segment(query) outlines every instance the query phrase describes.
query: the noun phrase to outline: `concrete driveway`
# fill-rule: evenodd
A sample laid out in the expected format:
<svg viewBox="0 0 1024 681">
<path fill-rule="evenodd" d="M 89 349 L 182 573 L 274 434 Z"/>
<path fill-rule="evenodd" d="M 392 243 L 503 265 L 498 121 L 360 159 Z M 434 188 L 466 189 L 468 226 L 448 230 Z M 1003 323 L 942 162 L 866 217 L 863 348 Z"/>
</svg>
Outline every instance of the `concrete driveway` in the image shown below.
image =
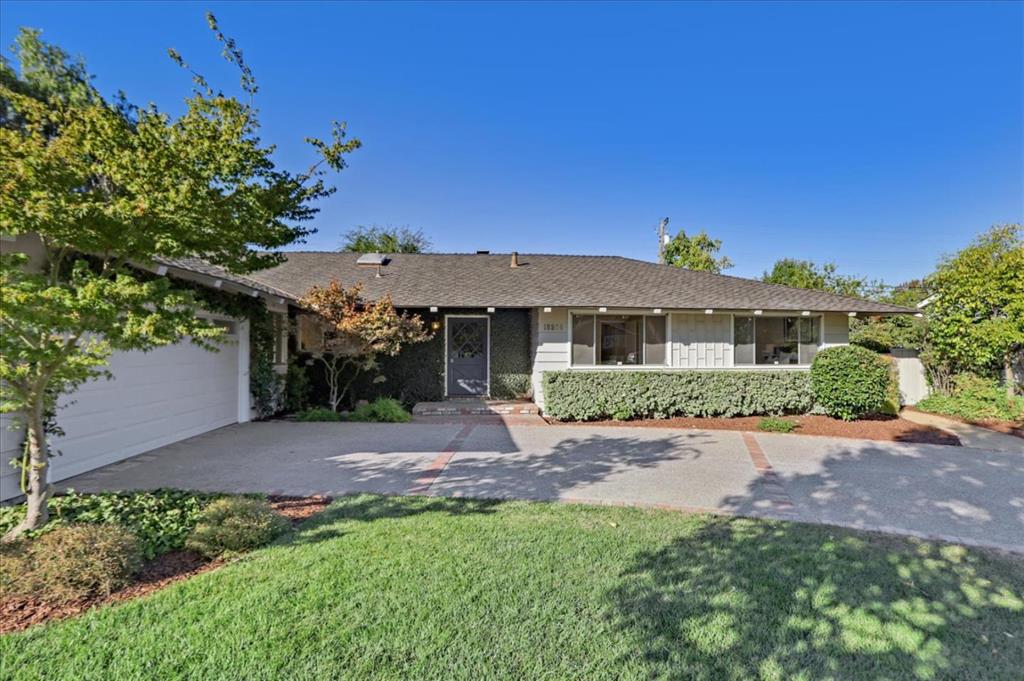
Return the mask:
<svg viewBox="0 0 1024 681">
<path fill-rule="evenodd" d="M 1024 552 L 1024 452 L 1000 452 L 969 448 L 791 435 L 620 427 L 517 425 L 478 419 L 460 422 L 386 424 L 262 422 L 231 426 L 66 480 L 61 486 L 83 491 L 169 487 L 238 492 L 252 491 L 296 495 L 324 494 L 334 496 L 356 492 L 534 499 L 641 505 L 691 511 L 704 511 L 832 524 L 938 538 Z"/>
</svg>

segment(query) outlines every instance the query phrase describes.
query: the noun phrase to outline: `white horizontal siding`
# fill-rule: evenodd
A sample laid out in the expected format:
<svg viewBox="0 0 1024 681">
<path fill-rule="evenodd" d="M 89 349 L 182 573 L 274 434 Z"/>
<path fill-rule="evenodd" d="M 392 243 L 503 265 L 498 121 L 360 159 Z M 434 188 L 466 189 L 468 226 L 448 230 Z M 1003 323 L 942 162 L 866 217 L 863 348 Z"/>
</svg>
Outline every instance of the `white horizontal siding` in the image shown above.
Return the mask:
<svg viewBox="0 0 1024 681">
<path fill-rule="evenodd" d="M 849 318 L 847 314 L 843 313 L 825 313 L 823 316 L 823 338 L 822 348 L 839 345 L 845 345 L 849 343 Z"/>
<path fill-rule="evenodd" d="M 543 410 L 543 388 L 542 381 L 544 372 L 567 369 L 570 364 L 569 325 L 567 308 L 552 308 L 552 312 L 544 312 L 542 308 L 535 308 L 533 316 L 533 364 L 531 381 L 535 403 Z"/>
</svg>

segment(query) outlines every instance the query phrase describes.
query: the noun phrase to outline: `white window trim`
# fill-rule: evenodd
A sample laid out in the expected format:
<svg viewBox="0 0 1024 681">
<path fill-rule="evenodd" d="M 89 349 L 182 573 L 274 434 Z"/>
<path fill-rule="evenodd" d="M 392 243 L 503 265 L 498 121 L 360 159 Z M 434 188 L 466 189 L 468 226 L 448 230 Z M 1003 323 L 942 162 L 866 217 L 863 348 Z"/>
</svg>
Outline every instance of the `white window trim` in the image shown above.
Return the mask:
<svg viewBox="0 0 1024 681">
<path fill-rule="evenodd" d="M 672 364 L 671 313 L 665 312 L 655 314 L 645 310 L 628 309 L 622 310 L 608 310 L 604 312 L 585 309 L 568 309 L 566 326 L 567 330 L 567 355 L 569 368 L 583 370 L 664 370 L 673 368 Z M 663 318 L 665 322 L 665 362 L 661 364 L 640 364 L 604 365 L 596 363 L 598 351 L 597 342 L 598 317 L 637 316 L 642 317 L 640 346 L 646 360 L 646 317 L 653 317 Z M 581 316 L 585 315 L 594 317 L 592 342 L 594 351 L 594 364 L 573 364 L 573 315 Z"/>
<path fill-rule="evenodd" d="M 804 370 L 811 368 L 811 363 L 804 363 L 800 361 L 796 364 L 777 365 L 771 364 L 756 364 L 756 331 L 757 319 L 768 317 L 781 318 L 792 317 L 798 320 L 818 318 L 820 320 L 819 327 L 819 341 L 817 345 L 819 353 L 824 346 L 825 326 L 825 313 L 812 314 L 807 316 L 792 312 L 765 312 L 759 315 L 751 313 L 732 312 L 731 330 L 733 361 L 733 367 L 738 369 L 747 370 L 753 369 L 770 370 L 795 369 Z M 735 356 L 736 352 L 735 337 L 735 320 L 736 316 L 745 317 L 752 317 L 754 325 L 754 341 L 755 363 L 751 364 L 740 364 L 736 362 Z M 800 327 L 797 323 L 798 337 L 797 344 L 798 352 L 798 360 L 800 360 Z"/>
<path fill-rule="evenodd" d="M 475 397 L 486 398 L 490 398 L 491 372 L 491 337 L 490 316 L 486 314 L 444 314 L 444 369 L 443 376 L 444 394 L 445 398 L 449 398 L 448 385 L 448 373 L 447 368 L 449 363 L 448 346 L 448 339 L 449 327 L 448 320 L 451 318 L 481 318 L 486 319 L 487 358 L 486 367 L 487 371 L 486 386 L 484 394 L 477 396 L 469 396 L 459 395 L 454 397 L 459 398 L 470 398 Z M 571 346 L 571 331 L 570 333 L 570 348 Z"/>
<path fill-rule="evenodd" d="M 731 365 L 724 367 L 684 368 L 677 365 L 674 354 L 672 330 L 672 314 L 698 314 L 701 310 L 665 308 L 662 313 L 654 314 L 647 309 L 627 308 L 619 309 L 609 308 L 603 313 L 594 308 L 566 308 L 566 345 L 567 369 L 577 371 L 780 371 L 808 371 L 812 365 L 803 363 L 782 365 L 764 364 L 737 364 L 735 357 L 735 316 L 745 316 L 758 317 L 795 317 L 799 319 L 816 317 L 820 319 L 818 351 L 830 346 L 825 343 L 825 313 L 819 312 L 805 317 L 797 311 L 766 311 L 759 315 L 744 310 L 714 311 L 715 315 L 728 315 L 730 319 L 730 336 L 729 340 Z M 650 365 L 646 364 L 626 365 L 573 364 L 573 315 L 587 315 L 596 317 L 593 326 L 595 363 L 597 358 L 596 334 L 598 325 L 596 318 L 600 316 L 630 315 L 663 317 L 666 321 L 666 363 L 662 365 Z M 447 396 L 447 377 L 445 377 L 445 391 Z M 642 334 L 646 334 L 645 323 Z M 446 347 L 446 368 L 447 364 L 447 351 Z"/>
</svg>

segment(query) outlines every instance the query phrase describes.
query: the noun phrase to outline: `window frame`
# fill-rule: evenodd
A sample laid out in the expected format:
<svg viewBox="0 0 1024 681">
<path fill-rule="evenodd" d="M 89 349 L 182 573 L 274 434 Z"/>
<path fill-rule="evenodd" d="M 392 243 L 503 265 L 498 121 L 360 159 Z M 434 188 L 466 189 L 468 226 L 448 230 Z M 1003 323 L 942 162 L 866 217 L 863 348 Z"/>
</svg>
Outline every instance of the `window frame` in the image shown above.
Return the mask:
<svg viewBox="0 0 1024 681">
<path fill-rule="evenodd" d="M 809 368 L 813 362 L 803 362 L 802 349 L 801 320 L 819 318 L 817 352 L 821 351 L 824 347 L 825 327 L 825 313 L 814 313 L 807 315 L 782 312 L 764 313 L 759 315 L 751 313 L 741 313 L 733 312 L 732 316 L 731 331 L 731 342 L 733 357 L 733 367 L 747 369 L 770 368 L 774 369 L 789 368 Z M 796 343 L 798 354 L 798 364 L 762 364 L 757 362 L 757 322 L 758 318 L 792 318 L 796 320 L 797 338 Z M 751 318 L 753 322 L 751 331 L 754 345 L 753 363 L 737 363 L 736 358 L 736 321 L 737 317 Z"/>
<path fill-rule="evenodd" d="M 627 309 L 620 311 L 601 311 L 569 309 L 567 313 L 568 357 L 570 368 L 610 370 L 663 369 L 671 368 L 672 352 L 671 325 L 670 312 L 654 313 Z M 640 332 L 638 346 L 642 355 L 642 362 L 637 364 L 598 364 L 599 351 L 597 341 L 601 317 L 610 318 L 620 318 L 624 316 L 640 318 Z M 576 363 L 573 358 L 574 332 L 574 318 L 584 316 L 592 317 L 592 338 L 593 362 L 588 364 Z M 664 362 L 657 364 L 647 364 L 646 340 L 647 318 L 661 318 L 665 325 L 663 346 L 664 346 Z"/>
</svg>

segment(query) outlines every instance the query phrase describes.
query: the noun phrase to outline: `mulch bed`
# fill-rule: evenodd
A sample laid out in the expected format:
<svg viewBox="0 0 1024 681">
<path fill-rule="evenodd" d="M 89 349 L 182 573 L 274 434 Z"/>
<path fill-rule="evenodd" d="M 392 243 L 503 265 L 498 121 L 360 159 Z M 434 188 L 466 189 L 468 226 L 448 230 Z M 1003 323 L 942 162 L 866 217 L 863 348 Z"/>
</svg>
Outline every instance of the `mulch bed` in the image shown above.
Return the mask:
<svg viewBox="0 0 1024 681">
<path fill-rule="evenodd" d="M 916 423 L 897 417 L 875 416 L 849 422 L 820 415 L 803 415 L 784 418 L 799 423 L 793 434 L 812 435 L 959 446 L 960 442 L 956 436 L 936 428 Z M 602 421 L 574 422 L 569 425 L 593 425 L 661 428 L 682 428 L 745 431 L 759 431 L 758 424 L 763 417 L 751 416 L 748 417 L 718 418 L 677 417 L 662 419 L 650 419 L 623 421 Z M 564 422 L 550 421 L 559 424 Z"/>
<path fill-rule="evenodd" d="M 11 598 L 0 600 L 0 634 L 23 630 L 34 625 L 77 615 L 93 607 L 121 602 L 152 593 L 169 585 L 218 568 L 226 563 L 222 559 L 208 560 L 199 554 L 191 551 L 174 551 L 159 556 L 145 564 L 133 583 L 107 596 L 98 596 L 67 602 L 57 602 L 26 598 Z M 322 496 L 306 497 L 269 496 L 268 500 L 278 512 L 296 524 L 325 509 L 331 502 L 331 498 Z"/>
<path fill-rule="evenodd" d="M 1024 425 L 1017 422 L 996 420 L 969 420 L 947 414 L 933 413 L 935 415 L 955 421 L 988 429 L 1005 434 L 1021 438 L 1024 438 Z M 905 407 L 905 409 L 911 410 L 920 413 L 932 413 L 934 412 L 925 412 L 914 407 Z"/>
</svg>

